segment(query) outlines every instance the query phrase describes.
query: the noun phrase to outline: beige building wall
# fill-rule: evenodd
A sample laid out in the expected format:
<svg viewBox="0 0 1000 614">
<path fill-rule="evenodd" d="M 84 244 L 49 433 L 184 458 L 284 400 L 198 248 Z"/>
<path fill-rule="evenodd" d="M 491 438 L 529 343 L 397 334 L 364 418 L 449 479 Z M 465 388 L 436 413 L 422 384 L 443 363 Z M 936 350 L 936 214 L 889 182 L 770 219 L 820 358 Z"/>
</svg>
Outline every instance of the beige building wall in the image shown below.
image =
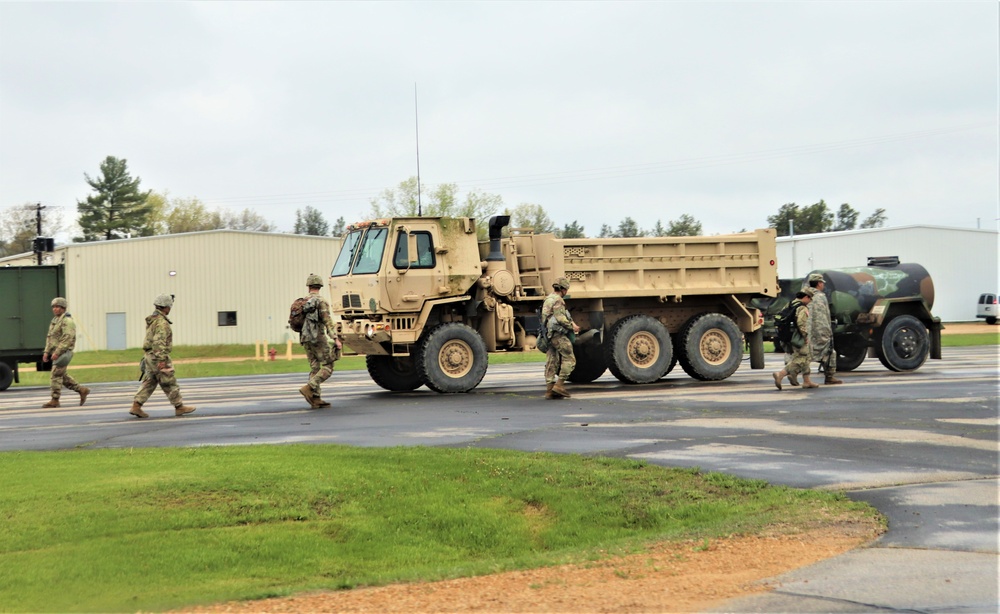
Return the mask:
<svg viewBox="0 0 1000 614">
<path fill-rule="evenodd" d="M 160 293 L 176 295 L 171 317 L 175 345 L 252 344 L 259 341 L 282 346 L 288 338 L 297 343 L 297 335 L 286 327 L 290 302 L 306 293 L 305 278 L 313 272 L 327 279 L 341 245 L 340 238 L 221 230 L 152 237 L 64 245 L 46 258 L 47 262 L 66 264 L 66 295 L 78 327 L 77 351 L 120 347 L 141 348 L 145 331 L 145 317 L 153 312 L 152 300 Z M 6 259 L 0 265 L 28 265 L 36 263 L 31 256 Z"/>
</svg>

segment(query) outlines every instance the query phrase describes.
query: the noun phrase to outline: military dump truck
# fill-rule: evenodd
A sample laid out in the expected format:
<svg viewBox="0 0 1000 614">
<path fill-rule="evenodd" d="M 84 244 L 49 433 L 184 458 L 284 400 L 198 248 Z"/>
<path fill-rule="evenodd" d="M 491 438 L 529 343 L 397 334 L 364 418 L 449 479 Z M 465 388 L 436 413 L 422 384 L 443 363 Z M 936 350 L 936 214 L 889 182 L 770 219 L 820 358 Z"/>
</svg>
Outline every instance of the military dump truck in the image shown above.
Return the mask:
<svg viewBox="0 0 1000 614">
<path fill-rule="evenodd" d="M 368 372 L 378 385 L 390 391 L 411 391 L 423 385 L 442 394 L 473 390 L 485 375 L 488 353 L 530 350 L 535 344 L 529 327 L 557 277 L 566 277 L 573 283 L 565 302 L 582 331 L 573 344 L 578 363 L 569 381 L 593 382 L 607 370 L 623 382 L 637 384 L 658 381 L 678 362 L 689 376 L 706 381 L 727 379 L 741 364 L 745 340 L 750 345 L 751 368 L 763 368 L 762 313 L 746 305 L 755 295 L 778 296 L 774 229 L 720 236 L 613 239 L 559 239 L 553 235 L 514 230 L 503 236 L 510 216 L 494 216 L 489 222 L 489 241 L 478 242 L 474 218 L 404 217 L 371 221 L 349 226 L 330 278 L 333 311 L 339 316 L 338 331 L 347 347 L 366 356 Z"/>
<path fill-rule="evenodd" d="M 48 326 L 52 318 L 51 300 L 58 296 L 64 296 L 65 290 L 64 270 L 62 265 L 48 266 L 0 267 L 0 357 L 0 391 L 6 390 L 13 382 L 19 382 L 18 363 L 36 362 L 37 370 L 47 370 L 51 365 L 42 366 L 41 360 L 45 347 Z"/>
<path fill-rule="evenodd" d="M 868 258 L 868 267 L 818 269 L 809 273 L 823 273 L 832 319 L 838 371 L 850 371 L 859 367 L 868 356 L 877 357 L 884 366 L 893 371 L 913 371 L 922 366 L 928 358 L 941 359 L 941 320 L 930 313 L 934 302 L 934 288 L 932 279 L 924 267 L 914 263 L 900 263 L 898 257 Z M 783 351 L 775 335 L 773 320 L 801 287 L 808 276 L 802 279 L 779 280 L 781 294 L 778 298 L 759 297 L 750 302 L 752 306 L 764 312 L 763 338 L 774 342 L 776 351 Z"/>
</svg>

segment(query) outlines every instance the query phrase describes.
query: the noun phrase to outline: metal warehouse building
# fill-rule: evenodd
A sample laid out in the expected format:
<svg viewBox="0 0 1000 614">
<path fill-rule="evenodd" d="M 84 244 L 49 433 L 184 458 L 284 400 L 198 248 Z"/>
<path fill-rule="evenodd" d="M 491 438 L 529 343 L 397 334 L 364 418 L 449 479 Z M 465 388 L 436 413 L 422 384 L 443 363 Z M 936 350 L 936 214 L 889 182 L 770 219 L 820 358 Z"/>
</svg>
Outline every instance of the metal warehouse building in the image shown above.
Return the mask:
<svg viewBox="0 0 1000 614">
<path fill-rule="evenodd" d="M 976 320 L 976 302 L 981 293 L 996 292 L 998 288 L 998 232 L 994 230 L 969 229 L 932 226 L 905 226 L 899 227 L 833 232 L 778 238 L 777 250 L 779 278 L 802 278 L 815 269 L 859 267 L 867 264 L 868 257 L 897 256 L 901 262 L 921 264 L 928 272 L 934 282 L 935 298 L 932 312 L 946 323 Z"/>
<path fill-rule="evenodd" d="M 261 341 L 279 345 L 299 337 L 286 327 L 290 303 L 307 292 L 304 280 L 312 272 L 326 279 L 340 249 L 341 239 L 301 235 L 219 230 L 149 237 L 62 245 L 46 257 L 46 264 L 65 264 L 67 300 L 78 327 L 77 351 L 142 347 L 145 331 L 145 317 L 153 312 L 152 300 L 159 294 L 173 294 L 176 298 L 170 318 L 173 322 L 174 345 L 249 344 Z M 35 256 L 29 254 L 0 260 L 0 265 L 20 266 L 36 264 Z"/>
</svg>

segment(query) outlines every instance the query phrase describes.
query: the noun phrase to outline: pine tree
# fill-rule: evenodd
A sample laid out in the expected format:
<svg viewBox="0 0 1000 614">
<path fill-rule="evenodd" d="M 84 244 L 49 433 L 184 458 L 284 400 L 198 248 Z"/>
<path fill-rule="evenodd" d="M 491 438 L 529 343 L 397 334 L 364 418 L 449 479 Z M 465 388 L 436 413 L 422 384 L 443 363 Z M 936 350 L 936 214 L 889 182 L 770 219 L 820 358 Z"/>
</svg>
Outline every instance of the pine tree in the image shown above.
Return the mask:
<svg viewBox="0 0 1000 614">
<path fill-rule="evenodd" d="M 143 192 L 139 190 L 140 178 L 133 179 L 128 172 L 126 160 L 108 156 L 100 166 L 101 176 L 93 179 L 85 173 L 85 179 L 95 193 L 87 197 L 85 201 L 78 201 L 77 206 L 79 214 L 78 223 L 82 231 L 82 237 L 73 240 L 84 242 L 122 238 L 143 234 L 143 229 L 148 227 L 148 219 L 153 207 L 146 202 L 151 192 Z"/>
</svg>

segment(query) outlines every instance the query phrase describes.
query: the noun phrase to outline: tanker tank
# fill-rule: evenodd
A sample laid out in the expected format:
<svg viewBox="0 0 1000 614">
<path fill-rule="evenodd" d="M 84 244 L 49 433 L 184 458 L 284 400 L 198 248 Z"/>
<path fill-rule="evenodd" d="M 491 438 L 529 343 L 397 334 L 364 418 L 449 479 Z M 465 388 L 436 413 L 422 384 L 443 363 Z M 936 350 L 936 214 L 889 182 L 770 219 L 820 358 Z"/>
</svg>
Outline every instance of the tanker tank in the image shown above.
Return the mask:
<svg viewBox="0 0 1000 614">
<path fill-rule="evenodd" d="M 812 273 L 823 273 L 826 280 L 826 291 L 829 297 L 831 316 L 836 322 L 843 324 L 857 321 L 859 315 L 870 313 L 875 303 L 881 299 L 912 297 L 921 297 L 926 304 L 928 311 L 932 309 L 934 301 L 934 287 L 932 279 L 924 267 L 915 263 L 902 263 L 889 266 L 873 266 L 819 270 Z"/>
</svg>

